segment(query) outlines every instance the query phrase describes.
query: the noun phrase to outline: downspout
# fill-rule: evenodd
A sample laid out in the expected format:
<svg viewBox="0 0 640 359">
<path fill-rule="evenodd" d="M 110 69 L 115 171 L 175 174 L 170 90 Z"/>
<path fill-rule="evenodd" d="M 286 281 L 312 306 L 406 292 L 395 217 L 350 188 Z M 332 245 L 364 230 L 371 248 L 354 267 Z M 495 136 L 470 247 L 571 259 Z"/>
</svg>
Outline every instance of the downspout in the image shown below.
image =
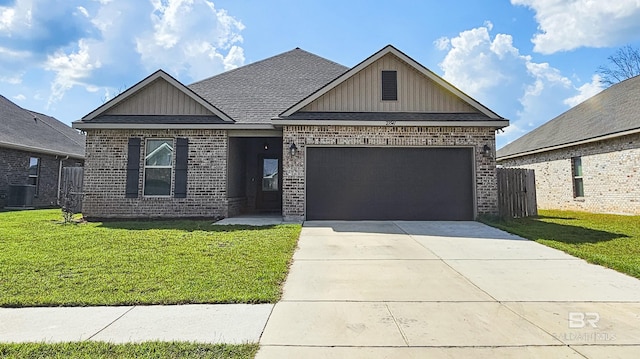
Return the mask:
<svg viewBox="0 0 640 359">
<path fill-rule="evenodd" d="M 60 201 L 61 183 L 62 185 L 61 181 L 63 161 L 68 159 L 69 157 L 70 156 L 66 156 L 64 159 L 60 159 L 59 162 L 59 170 L 58 181 L 57 200 L 57 204 L 60 205 Z"/>
</svg>

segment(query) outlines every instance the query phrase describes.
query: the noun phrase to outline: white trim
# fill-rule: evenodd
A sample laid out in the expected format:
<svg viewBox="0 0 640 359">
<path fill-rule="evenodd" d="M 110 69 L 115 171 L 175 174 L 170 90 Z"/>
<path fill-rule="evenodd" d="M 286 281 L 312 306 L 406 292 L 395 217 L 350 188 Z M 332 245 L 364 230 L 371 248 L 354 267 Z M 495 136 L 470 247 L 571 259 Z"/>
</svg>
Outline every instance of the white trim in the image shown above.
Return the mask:
<svg viewBox="0 0 640 359">
<path fill-rule="evenodd" d="M 607 135 L 596 137 L 589 139 L 553 146 L 543 148 L 529 151 L 506 156 L 498 157 L 497 156 L 496 161 L 500 161 L 508 159 L 521 157 L 534 154 L 556 150 L 575 146 L 585 144 L 601 141 L 633 134 L 640 133 L 640 128 L 636 128 L 638 129 L 629 130 Z"/>
<path fill-rule="evenodd" d="M 41 164 L 41 157 L 30 156 L 29 162 L 28 173 L 28 178 L 30 183 L 32 178 L 35 178 L 35 190 L 34 197 L 38 197 L 39 193 L 39 189 Z M 37 167 L 35 176 L 30 173 L 31 165 L 31 159 L 36 159 L 37 164 L 36 162 Z"/>
<path fill-rule="evenodd" d="M 83 121 L 88 121 L 100 115 L 123 101 L 156 80 L 161 78 L 168 82 L 173 86 L 184 93 L 192 99 L 197 102 L 208 110 L 222 119 L 229 122 L 234 122 L 234 120 L 216 107 L 208 102 L 174 78 L 162 70 L 158 70 L 117 96 L 91 112 L 82 118 Z"/>
<path fill-rule="evenodd" d="M 468 121 L 393 121 L 371 120 L 300 120 L 274 119 L 273 122 L 276 125 L 298 125 L 302 126 L 306 125 L 323 126 L 335 125 L 338 126 L 370 126 L 393 127 L 421 126 L 428 127 L 485 127 L 502 128 L 508 126 L 509 120 Z"/>
<path fill-rule="evenodd" d="M 151 123 L 147 124 L 115 123 L 93 123 L 89 122 L 75 122 L 71 124 L 73 128 L 84 130 L 89 129 L 181 129 L 185 130 L 192 129 L 205 129 L 234 130 L 273 130 L 276 128 L 271 124 L 253 124 L 231 123 L 209 124 L 165 124 Z"/>
<path fill-rule="evenodd" d="M 175 155 L 175 138 L 160 138 L 151 137 L 145 138 L 145 142 L 143 162 L 143 174 L 142 193 L 142 197 L 147 198 L 173 198 L 173 195 L 172 195 L 174 183 L 175 161 L 174 157 Z M 146 169 L 170 169 L 170 186 L 168 195 L 145 195 L 146 179 Z M 147 153 L 147 145 L 149 140 L 156 141 L 169 141 L 173 145 L 168 147 L 172 149 L 171 158 L 171 165 L 146 165 L 147 157 L 151 155 L 161 147 L 156 148 L 155 150 L 148 154 Z"/>
<path fill-rule="evenodd" d="M 45 148 L 34 147 L 5 142 L 0 142 L 0 147 L 23 151 L 27 152 L 31 152 L 41 154 L 67 157 L 76 159 L 80 159 L 84 160 L 84 156 L 77 155 L 66 153 L 59 151 L 44 149 Z"/>
<path fill-rule="evenodd" d="M 411 66 L 419 72 L 439 85 L 450 91 L 455 95 L 485 115 L 493 119 L 503 119 L 492 111 L 431 71 L 391 45 L 388 45 L 359 64 L 347 71 L 343 74 L 314 93 L 283 112 L 280 116 L 286 117 L 291 115 L 298 111 L 328 92 L 387 54 L 393 54 Z"/>
</svg>

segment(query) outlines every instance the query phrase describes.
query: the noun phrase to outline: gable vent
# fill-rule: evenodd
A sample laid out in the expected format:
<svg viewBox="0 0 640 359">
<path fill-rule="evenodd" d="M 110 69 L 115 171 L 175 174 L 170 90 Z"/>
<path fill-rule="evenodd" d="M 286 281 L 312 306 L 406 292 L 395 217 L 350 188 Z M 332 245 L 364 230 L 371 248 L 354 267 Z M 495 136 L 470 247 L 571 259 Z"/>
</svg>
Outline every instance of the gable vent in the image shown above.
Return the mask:
<svg viewBox="0 0 640 359">
<path fill-rule="evenodd" d="M 397 101 L 397 71 L 382 71 L 382 101 Z"/>
</svg>

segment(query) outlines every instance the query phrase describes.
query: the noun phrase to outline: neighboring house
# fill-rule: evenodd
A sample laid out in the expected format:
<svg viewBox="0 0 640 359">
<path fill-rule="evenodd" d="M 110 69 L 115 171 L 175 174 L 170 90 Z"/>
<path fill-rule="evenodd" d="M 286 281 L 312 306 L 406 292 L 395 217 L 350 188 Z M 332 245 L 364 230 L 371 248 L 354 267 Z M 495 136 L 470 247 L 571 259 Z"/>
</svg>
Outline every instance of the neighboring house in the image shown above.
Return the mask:
<svg viewBox="0 0 640 359">
<path fill-rule="evenodd" d="M 635 77 L 614 85 L 571 109 L 497 151 L 498 164 L 508 167 L 530 168 L 535 170 L 538 206 L 543 209 L 558 209 L 608 213 L 640 214 L 640 77 Z"/>
<path fill-rule="evenodd" d="M 161 71 L 156 72 L 72 125 L 87 132 L 83 212 L 88 218 L 125 217 L 226 217 L 255 212 L 279 212 L 287 219 L 342 219 L 473 220 L 478 214 L 497 214 L 497 190 L 494 149 L 496 129 L 507 126 L 508 122 L 392 46 L 387 46 L 351 69 L 305 51 L 297 49 L 235 69 L 187 86 Z M 162 161 L 149 161 L 149 156 L 162 146 L 172 153 Z"/>
<path fill-rule="evenodd" d="M 24 109 L 0 95 L 0 208 L 17 204 L 30 207 L 48 207 L 57 205 L 58 191 L 60 184 L 61 168 L 71 166 L 82 166 L 84 158 L 85 139 L 82 134 L 52 117 Z"/>
</svg>

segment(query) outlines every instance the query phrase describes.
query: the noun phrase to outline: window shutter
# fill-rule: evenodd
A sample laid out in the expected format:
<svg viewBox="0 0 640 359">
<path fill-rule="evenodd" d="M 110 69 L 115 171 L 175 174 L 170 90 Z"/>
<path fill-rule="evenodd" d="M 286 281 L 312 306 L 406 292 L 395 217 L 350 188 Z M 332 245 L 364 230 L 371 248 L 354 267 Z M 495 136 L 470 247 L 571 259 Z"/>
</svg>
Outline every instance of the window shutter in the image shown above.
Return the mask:
<svg viewBox="0 0 640 359">
<path fill-rule="evenodd" d="M 393 101 L 397 100 L 397 71 L 382 71 L 382 100 L 388 100 Z"/>
<path fill-rule="evenodd" d="M 175 167 L 174 198 L 186 198 L 187 192 L 187 179 L 188 157 L 188 138 L 177 138 L 176 143 L 176 160 Z"/>
<path fill-rule="evenodd" d="M 126 180 L 126 198 L 137 198 L 139 190 L 139 170 L 140 156 L 141 138 L 129 138 L 128 145 L 127 175 Z"/>
</svg>

